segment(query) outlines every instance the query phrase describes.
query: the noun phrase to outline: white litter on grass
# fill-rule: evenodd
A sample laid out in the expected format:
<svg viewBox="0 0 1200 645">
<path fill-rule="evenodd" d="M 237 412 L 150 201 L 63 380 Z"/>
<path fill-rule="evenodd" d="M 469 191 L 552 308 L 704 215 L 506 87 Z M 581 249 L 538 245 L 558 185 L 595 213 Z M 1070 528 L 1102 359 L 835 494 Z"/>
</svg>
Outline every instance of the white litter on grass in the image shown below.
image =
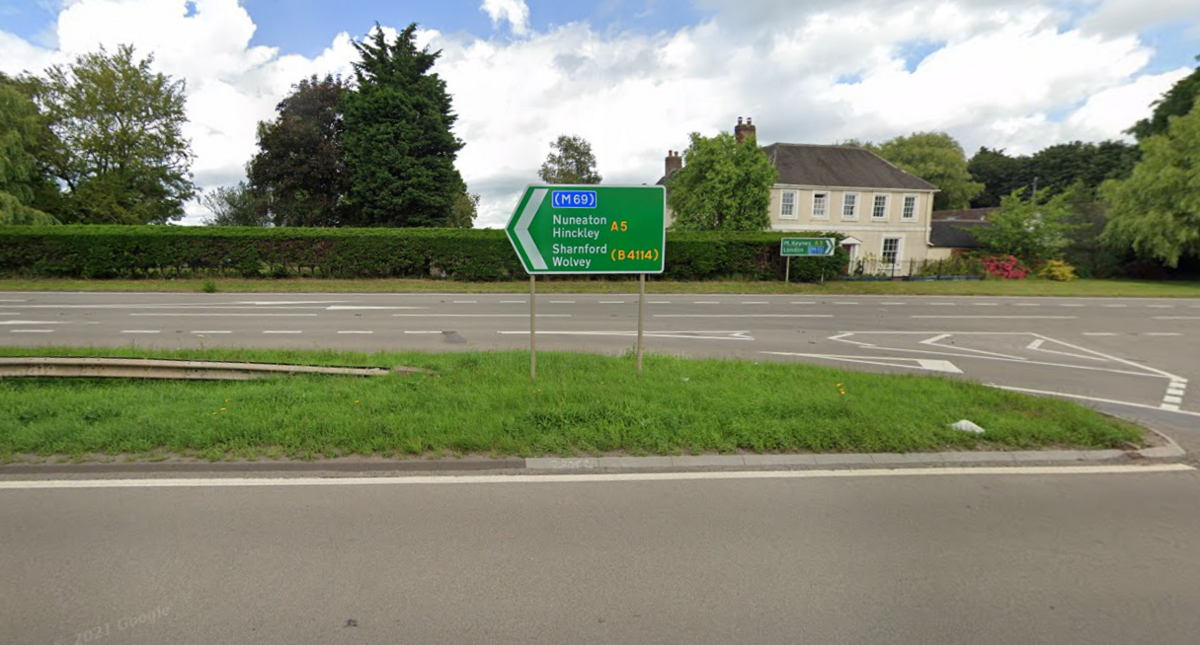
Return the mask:
<svg viewBox="0 0 1200 645">
<path fill-rule="evenodd" d="M 971 432 L 977 434 L 982 434 L 986 431 L 982 427 L 968 420 L 963 419 L 951 425 L 953 429 L 965 432 Z"/>
</svg>

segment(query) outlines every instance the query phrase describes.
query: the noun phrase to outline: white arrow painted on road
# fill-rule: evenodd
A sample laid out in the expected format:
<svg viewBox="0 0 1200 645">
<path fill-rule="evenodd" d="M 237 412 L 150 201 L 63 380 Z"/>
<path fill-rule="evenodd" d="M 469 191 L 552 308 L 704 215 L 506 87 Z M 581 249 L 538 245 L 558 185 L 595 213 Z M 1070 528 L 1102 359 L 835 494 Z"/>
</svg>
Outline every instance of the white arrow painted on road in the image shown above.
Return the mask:
<svg viewBox="0 0 1200 645">
<path fill-rule="evenodd" d="M 544 189 L 535 189 L 522 211 L 514 230 L 516 235 L 535 270 L 544 270 L 548 268 L 546 263 L 529 232 L 529 228 L 548 191 Z"/>
</svg>

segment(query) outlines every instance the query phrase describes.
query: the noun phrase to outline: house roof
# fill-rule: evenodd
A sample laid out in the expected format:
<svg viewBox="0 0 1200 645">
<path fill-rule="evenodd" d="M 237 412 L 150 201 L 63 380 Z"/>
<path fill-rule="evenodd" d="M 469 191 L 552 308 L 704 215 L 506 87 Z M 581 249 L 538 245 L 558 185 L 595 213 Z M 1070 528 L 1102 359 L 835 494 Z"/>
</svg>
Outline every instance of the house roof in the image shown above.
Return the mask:
<svg viewBox="0 0 1200 645">
<path fill-rule="evenodd" d="M 846 146 L 776 143 L 762 147 L 779 173 L 779 183 L 799 185 L 937 191 L 937 186 L 904 171 L 864 148 Z"/>
<path fill-rule="evenodd" d="M 989 224 L 980 218 L 975 220 L 935 219 L 931 222 L 930 239 L 930 245 L 934 247 L 969 249 L 981 248 L 982 244 L 975 237 L 974 230 Z"/>
</svg>

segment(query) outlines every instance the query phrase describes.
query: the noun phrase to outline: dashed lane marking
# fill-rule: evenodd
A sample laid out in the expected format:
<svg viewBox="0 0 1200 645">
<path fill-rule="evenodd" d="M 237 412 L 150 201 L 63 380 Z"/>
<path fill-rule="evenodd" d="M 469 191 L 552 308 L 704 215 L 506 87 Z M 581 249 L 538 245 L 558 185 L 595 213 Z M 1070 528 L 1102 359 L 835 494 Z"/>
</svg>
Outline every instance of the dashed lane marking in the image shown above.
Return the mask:
<svg viewBox="0 0 1200 645">
<path fill-rule="evenodd" d="M 548 302 L 551 304 L 574 304 L 577 302 L 573 300 L 552 300 Z"/>
<path fill-rule="evenodd" d="M 530 314 L 459 314 L 437 313 L 425 313 L 421 314 L 392 314 L 393 317 L 436 318 L 526 318 Z M 544 314 L 538 313 L 537 318 L 571 318 L 572 314 Z"/>
<path fill-rule="evenodd" d="M 711 305 L 721 304 L 717 301 L 694 301 L 693 304 L 713 304 Z"/>
<path fill-rule="evenodd" d="M 56 330 L 48 329 L 13 329 L 9 332 L 14 334 L 21 333 L 52 333 Z"/>
<path fill-rule="evenodd" d="M 301 334 L 303 331 L 295 330 L 266 330 L 262 332 L 263 334 L 282 335 L 290 335 Z"/>
<path fill-rule="evenodd" d="M 36 321 L 14 320 L 9 321 L 0 321 L 0 325 L 34 325 L 57 324 L 68 324 L 57 321 Z"/>
<path fill-rule="evenodd" d="M 765 305 L 770 303 L 765 301 L 743 301 L 739 304 L 744 305 Z"/>
<path fill-rule="evenodd" d="M 125 334 L 159 334 L 161 330 L 121 330 L 120 333 Z"/>
<path fill-rule="evenodd" d="M 479 302 L 476 300 L 456 300 L 452 302 L 455 304 L 476 304 Z"/>
<path fill-rule="evenodd" d="M 375 333 L 369 330 L 342 330 L 337 332 L 339 334 L 352 334 L 367 335 Z"/>
<path fill-rule="evenodd" d="M 1107 332 L 1083 332 L 1082 335 L 1084 336 L 1099 337 L 1106 337 L 1117 336 L 1117 333 Z"/>
<path fill-rule="evenodd" d="M 671 301 L 649 301 L 648 305 L 649 304 L 671 304 Z"/>
<path fill-rule="evenodd" d="M 423 335 L 431 335 L 435 334 L 440 335 L 445 332 L 438 330 L 406 330 L 402 333 L 406 334 Z"/>
<path fill-rule="evenodd" d="M 1025 320 L 1042 319 L 1062 320 L 1071 319 L 1076 319 L 1076 316 L 1038 316 L 1034 315 L 1030 316 L 1010 315 L 915 315 L 910 318 L 919 319 L 1021 319 Z"/>
<path fill-rule="evenodd" d="M 1155 337 L 1175 337 L 1182 336 L 1182 333 L 1170 332 L 1148 332 L 1143 335 Z"/>
<path fill-rule="evenodd" d="M 623 300 L 610 301 L 612 300 L 608 301 L 600 301 L 599 304 L 623 304 L 626 302 Z"/>
<path fill-rule="evenodd" d="M 249 317 L 253 318 L 276 317 L 315 317 L 319 314 L 313 313 L 291 313 L 287 314 L 265 313 L 248 313 L 244 314 L 238 313 L 130 313 L 129 316 L 134 317 L 188 317 L 192 318 L 197 317 Z"/>
<path fill-rule="evenodd" d="M 1156 316 L 1153 320 L 1200 320 L 1200 317 L 1174 316 Z"/>
<path fill-rule="evenodd" d="M 1174 305 L 1158 305 L 1152 304 L 1148 306 L 1147 304 L 1148 308 L 1164 309 L 1169 309 L 1174 308 Z"/>
<path fill-rule="evenodd" d="M 202 335 L 210 335 L 231 334 L 232 332 L 228 330 L 195 330 L 190 332 L 193 334 Z"/>
<path fill-rule="evenodd" d="M 527 304 L 527 301 L 523 300 L 502 300 L 498 302 L 501 304 Z"/>
<path fill-rule="evenodd" d="M 656 314 L 652 317 L 659 318 L 833 318 L 832 314 Z"/>
</svg>

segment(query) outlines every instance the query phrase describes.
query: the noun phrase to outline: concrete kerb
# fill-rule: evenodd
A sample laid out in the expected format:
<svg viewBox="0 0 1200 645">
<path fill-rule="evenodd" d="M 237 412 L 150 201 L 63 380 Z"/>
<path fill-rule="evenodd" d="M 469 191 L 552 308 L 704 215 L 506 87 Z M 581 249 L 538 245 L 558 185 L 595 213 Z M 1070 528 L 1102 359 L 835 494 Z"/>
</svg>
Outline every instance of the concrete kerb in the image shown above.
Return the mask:
<svg viewBox="0 0 1200 645">
<path fill-rule="evenodd" d="M 631 471 L 654 471 L 765 468 L 803 469 L 808 468 L 846 468 L 884 466 L 1028 465 L 1033 464 L 1090 463 L 1124 460 L 1172 460 L 1186 457 L 1186 452 L 1170 438 L 1156 432 L 1167 445 L 1134 450 L 968 451 L 917 453 L 738 454 L 730 455 L 497 458 L 392 460 L 380 459 L 342 459 L 306 461 L 169 462 L 65 463 L 41 464 L 19 463 L 0 465 L 0 477 L 30 475 L 100 475 L 167 473 L 177 474 L 216 473 L 318 473 L 331 475 L 364 475 L 370 473 L 398 473 L 484 471 L 526 472 Z"/>
</svg>

